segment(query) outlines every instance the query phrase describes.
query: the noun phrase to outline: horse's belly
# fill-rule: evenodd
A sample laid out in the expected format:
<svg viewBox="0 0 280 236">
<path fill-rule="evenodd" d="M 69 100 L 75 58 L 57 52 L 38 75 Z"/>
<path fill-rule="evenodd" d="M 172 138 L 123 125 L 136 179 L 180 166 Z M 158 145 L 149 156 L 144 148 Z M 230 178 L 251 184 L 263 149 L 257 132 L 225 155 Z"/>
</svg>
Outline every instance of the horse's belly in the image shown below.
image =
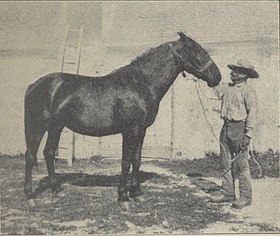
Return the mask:
<svg viewBox="0 0 280 236">
<path fill-rule="evenodd" d="M 110 135 L 117 134 L 122 132 L 122 130 L 120 127 L 114 126 L 105 126 L 107 127 L 102 126 L 90 125 L 92 126 L 78 125 L 77 123 L 72 125 L 70 125 L 72 124 L 65 126 L 75 132 L 83 135 L 94 136 L 98 137 Z"/>
<path fill-rule="evenodd" d="M 122 127 L 119 123 L 114 120 L 110 114 L 102 114 L 102 112 L 98 113 L 84 114 L 79 114 L 79 116 L 75 116 L 71 118 L 66 126 L 75 132 L 85 135 L 96 136 L 103 136 L 107 135 L 116 134 L 122 132 Z"/>
</svg>

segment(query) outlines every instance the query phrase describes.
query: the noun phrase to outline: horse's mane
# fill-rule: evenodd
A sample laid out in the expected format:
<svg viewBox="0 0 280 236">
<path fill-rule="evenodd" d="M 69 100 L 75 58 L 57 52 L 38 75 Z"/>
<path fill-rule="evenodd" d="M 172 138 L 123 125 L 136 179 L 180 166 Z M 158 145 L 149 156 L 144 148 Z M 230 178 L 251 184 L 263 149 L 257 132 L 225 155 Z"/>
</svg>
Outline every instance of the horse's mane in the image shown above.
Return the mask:
<svg viewBox="0 0 280 236">
<path fill-rule="evenodd" d="M 115 74 L 113 73 L 119 72 L 123 70 L 131 69 L 136 66 L 139 66 L 151 61 L 155 56 L 155 54 L 158 54 L 159 56 L 159 52 L 164 52 L 164 50 L 166 46 L 169 42 L 167 42 L 160 45 L 149 49 L 140 55 L 133 59 L 132 59 L 130 63 L 114 70 L 109 74 Z M 162 56 L 165 56 L 163 53 Z"/>
<path fill-rule="evenodd" d="M 144 62 L 150 61 L 150 59 L 154 57 L 154 54 L 159 52 L 159 51 L 163 50 L 165 46 L 168 43 L 163 43 L 165 44 L 162 44 L 156 47 L 148 49 L 147 51 L 133 59 L 129 65 L 135 65 L 142 64 Z"/>
</svg>

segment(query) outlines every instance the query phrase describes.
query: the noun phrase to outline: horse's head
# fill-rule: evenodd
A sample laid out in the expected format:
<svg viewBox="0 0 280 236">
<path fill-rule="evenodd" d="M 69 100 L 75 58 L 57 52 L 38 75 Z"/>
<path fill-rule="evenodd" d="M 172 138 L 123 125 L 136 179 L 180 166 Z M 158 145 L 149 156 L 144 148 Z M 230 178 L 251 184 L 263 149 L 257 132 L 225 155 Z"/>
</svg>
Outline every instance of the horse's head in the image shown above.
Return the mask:
<svg viewBox="0 0 280 236">
<path fill-rule="evenodd" d="M 180 62 L 182 65 L 182 71 L 186 71 L 192 74 L 199 79 L 206 81 L 209 87 L 213 87 L 218 85 L 221 79 L 221 75 L 219 70 L 217 66 L 206 51 L 196 42 L 181 32 L 178 32 L 180 37 L 178 46 L 176 45 L 175 47 L 171 46 L 172 51 L 179 57 Z"/>
</svg>

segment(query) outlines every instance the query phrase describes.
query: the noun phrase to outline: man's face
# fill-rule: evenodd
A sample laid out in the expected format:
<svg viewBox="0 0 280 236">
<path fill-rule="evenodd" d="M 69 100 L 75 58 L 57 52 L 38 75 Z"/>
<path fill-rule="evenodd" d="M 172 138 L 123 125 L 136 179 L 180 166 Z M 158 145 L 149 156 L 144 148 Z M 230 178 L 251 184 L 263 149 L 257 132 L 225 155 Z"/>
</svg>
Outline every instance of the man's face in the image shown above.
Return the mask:
<svg viewBox="0 0 280 236">
<path fill-rule="evenodd" d="M 231 71 L 231 74 L 230 72 L 232 82 L 236 84 L 239 83 L 244 82 L 242 81 L 246 81 L 247 77 L 247 75 L 245 74 L 240 73 L 242 72 L 235 71 Z"/>
</svg>

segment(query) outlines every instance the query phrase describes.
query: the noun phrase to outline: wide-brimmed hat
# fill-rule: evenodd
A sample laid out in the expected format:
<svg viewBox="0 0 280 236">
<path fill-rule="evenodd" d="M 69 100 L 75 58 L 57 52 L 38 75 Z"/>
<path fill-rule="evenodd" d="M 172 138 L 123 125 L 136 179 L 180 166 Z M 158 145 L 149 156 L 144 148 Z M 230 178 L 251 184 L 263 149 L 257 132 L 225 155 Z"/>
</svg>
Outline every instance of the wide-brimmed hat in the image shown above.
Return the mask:
<svg viewBox="0 0 280 236">
<path fill-rule="evenodd" d="M 242 59 L 235 64 L 231 64 L 227 65 L 227 67 L 234 71 L 237 71 L 243 74 L 249 75 L 247 76 L 250 78 L 258 78 L 259 76 L 259 75 L 252 64 L 249 61 Z"/>
</svg>

